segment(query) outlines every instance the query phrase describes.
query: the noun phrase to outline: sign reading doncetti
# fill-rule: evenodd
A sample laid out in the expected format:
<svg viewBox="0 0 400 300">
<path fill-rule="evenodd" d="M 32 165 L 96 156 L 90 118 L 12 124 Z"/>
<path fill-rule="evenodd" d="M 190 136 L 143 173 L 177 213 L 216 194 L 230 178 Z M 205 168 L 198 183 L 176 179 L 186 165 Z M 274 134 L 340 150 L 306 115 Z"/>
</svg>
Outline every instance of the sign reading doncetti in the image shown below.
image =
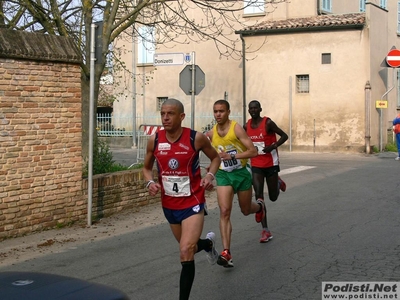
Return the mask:
<svg viewBox="0 0 400 300">
<path fill-rule="evenodd" d="M 178 65 L 183 65 L 184 63 L 184 53 L 155 53 L 154 56 L 153 65 L 155 66 L 159 66 Z"/>
</svg>

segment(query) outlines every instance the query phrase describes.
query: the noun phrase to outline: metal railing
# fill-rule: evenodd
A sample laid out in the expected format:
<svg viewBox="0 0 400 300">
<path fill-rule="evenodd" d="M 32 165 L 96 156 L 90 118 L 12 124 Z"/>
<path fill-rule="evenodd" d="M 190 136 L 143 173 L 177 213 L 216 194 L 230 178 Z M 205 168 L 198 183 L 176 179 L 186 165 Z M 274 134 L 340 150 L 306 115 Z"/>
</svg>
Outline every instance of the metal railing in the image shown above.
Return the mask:
<svg viewBox="0 0 400 300">
<path fill-rule="evenodd" d="M 133 136 L 133 119 L 131 115 L 121 115 L 110 113 L 98 113 L 96 127 L 98 136 Z M 215 122 L 214 118 L 212 113 L 202 114 L 197 112 L 196 117 L 196 127 L 199 128 L 203 132 L 211 129 Z M 139 126 L 143 124 L 161 124 L 160 114 L 156 114 L 143 116 L 137 113 L 136 119 L 137 137 L 140 133 L 140 130 Z M 242 114 L 231 114 L 230 118 L 242 124 Z M 183 122 L 183 126 L 190 127 L 191 121 L 191 117 L 187 115 Z"/>
</svg>

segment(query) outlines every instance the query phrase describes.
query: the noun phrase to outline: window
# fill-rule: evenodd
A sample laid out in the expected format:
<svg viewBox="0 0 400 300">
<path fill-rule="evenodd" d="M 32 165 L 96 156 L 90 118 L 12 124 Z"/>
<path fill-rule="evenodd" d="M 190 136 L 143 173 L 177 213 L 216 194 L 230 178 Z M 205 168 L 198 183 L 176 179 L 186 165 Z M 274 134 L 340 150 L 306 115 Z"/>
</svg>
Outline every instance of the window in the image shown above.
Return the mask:
<svg viewBox="0 0 400 300">
<path fill-rule="evenodd" d="M 331 12 L 332 10 L 332 0 L 322 0 L 322 10 L 327 12 Z"/>
<path fill-rule="evenodd" d="M 248 1 L 244 1 L 244 13 L 245 15 L 250 14 L 263 14 L 265 11 L 265 1 L 263 0 L 246 0 Z"/>
<path fill-rule="evenodd" d="M 385 9 L 387 8 L 387 0 L 380 0 L 380 6 Z"/>
<path fill-rule="evenodd" d="M 398 1 L 397 8 L 397 33 L 400 33 L 400 1 Z"/>
<path fill-rule="evenodd" d="M 365 12 L 365 4 L 366 0 L 360 0 L 359 3 L 360 9 L 359 7 L 360 12 Z"/>
<path fill-rule="evenodd" d="M 331 53 L 322 53 L 321 58 L 321 63 L 324 64 L 331 64 Z"/>
<path fill-rule="evenodd" d="M 138 29 L 138 63 L 141 64 L 149 63 L 153 63 L 153 58 L 155 51 L 155 28 L 151 26 L 143 26 Z"/>
<path fill-rule="evenodd" d="M 309 75 L 296 75 L 296 89 L 297 93 L 309 93 Z"/>
<path fill-rule="evenodd" d="M 161 111 L 161 107 L 164 102 L 169 98 L 167 97 L 157 97 L 157 106 L 156 110 L 159 111 Z"/>
</svg>

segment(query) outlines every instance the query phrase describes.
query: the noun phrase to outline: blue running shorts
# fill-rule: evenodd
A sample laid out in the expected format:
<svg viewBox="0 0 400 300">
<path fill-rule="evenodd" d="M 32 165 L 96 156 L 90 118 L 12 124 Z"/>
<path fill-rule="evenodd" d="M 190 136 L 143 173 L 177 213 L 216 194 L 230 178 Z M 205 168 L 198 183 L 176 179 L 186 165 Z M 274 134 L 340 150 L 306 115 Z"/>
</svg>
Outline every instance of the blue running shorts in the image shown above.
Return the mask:
<svg viewBox="0 0 400 300">
<path fill-rule="evenodd" d="M 206 216 L 207 214 L 205 208 L 205 203 L 201 204 L 199 204 L 189 208 L 180 210 L 176 210 L 165 208 L 163 207 L 164 216 L 166 217 L 167 221 L 171 224 L 181 224 L 183 220 L 193 215 L 198 214 L 204 211 Z"/>
</svg>

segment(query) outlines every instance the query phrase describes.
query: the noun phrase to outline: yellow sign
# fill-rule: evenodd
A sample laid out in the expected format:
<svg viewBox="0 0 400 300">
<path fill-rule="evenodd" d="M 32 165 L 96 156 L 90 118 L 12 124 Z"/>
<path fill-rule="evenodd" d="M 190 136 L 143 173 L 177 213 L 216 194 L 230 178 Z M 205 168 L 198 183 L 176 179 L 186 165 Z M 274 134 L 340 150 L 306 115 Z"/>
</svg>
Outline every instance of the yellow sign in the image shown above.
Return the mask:
<svg viewBox="0 0 400 300">
<path fill-rule="evenodd" d="M 376 103 L 376 108 L 388 108 L 388 101 L 386 100 L 377 100 Z"/>
</svg>

